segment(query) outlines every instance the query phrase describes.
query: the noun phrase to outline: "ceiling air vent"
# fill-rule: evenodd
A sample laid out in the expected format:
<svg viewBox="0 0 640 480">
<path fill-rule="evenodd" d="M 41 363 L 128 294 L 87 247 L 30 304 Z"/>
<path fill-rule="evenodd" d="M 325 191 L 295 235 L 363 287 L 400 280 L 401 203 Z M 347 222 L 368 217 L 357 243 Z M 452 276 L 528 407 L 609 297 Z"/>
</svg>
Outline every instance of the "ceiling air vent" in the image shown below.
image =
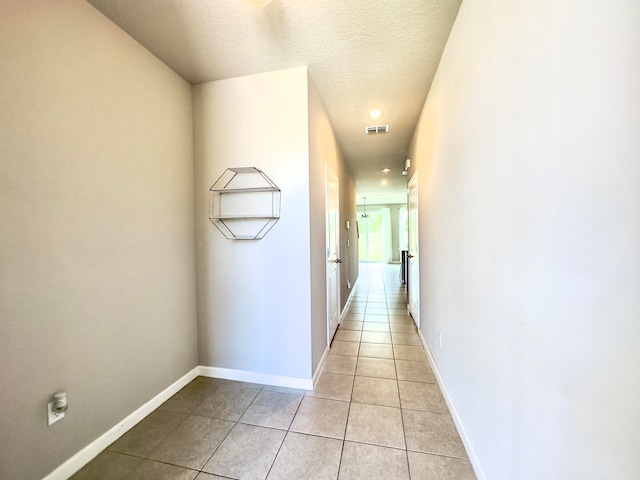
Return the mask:
<svg viewBox="0 0 640 480">
<path fill-rule="evenodd" d="M 389 129 L 389 125 L 380 125 L 378 126 L 373 126 L 365 127 L 365 134 L 369 135 L 370 134 L 388 133 Z"/>
</svg>

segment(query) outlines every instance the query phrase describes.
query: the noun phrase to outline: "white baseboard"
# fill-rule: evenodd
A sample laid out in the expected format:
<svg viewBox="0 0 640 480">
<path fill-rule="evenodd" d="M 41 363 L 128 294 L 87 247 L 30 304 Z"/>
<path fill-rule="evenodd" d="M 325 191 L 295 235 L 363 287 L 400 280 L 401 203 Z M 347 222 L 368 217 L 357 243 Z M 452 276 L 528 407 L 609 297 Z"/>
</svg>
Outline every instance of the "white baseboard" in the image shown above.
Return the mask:
<svg viewBox="0 0 640 480">
<path fill-rule="evenodd" d="M 196 367 L 175 382 L 139 408 L 106 432 L 74 455 L 45 477 L 43 480 L 65 480 L 77 472 L 105 449 L 112 443 L 119 438 L 157 408 L 191 381 L 198 376 L 198 367 Z"/>
<path fill-rule="evenodd" d="M 312 382 L 312 386 L 314 389 L 316 385 L 319 378 L 321 374 L 327 357 L 330 352 L 330 350 L 328 346 L 327 346 L 319 363 L 313 375 Z"/>
<path fill-rule="evenodd" d="M 200 366 L 193 369 L 139 408 L 70 458 L 45 477 L 43 480 L 65 480 L 77 472 L 115 441 L 123 435 L 156 409 L 167 400 L 199 375 L 218 378 L 271 385 L 308 390 L 312 390 L 322 370 L 329 349 L 327 347 L 312 379 L 306 379 L 273 375 L 225 368 Z"/>
<path fill-rule="evenodd" d="M 199 366 L 199 375 L 208 377 L 217 378 L 262 384 L 299 389 L 313 390 L 313 380 L 301 378 L 275 375 L 255 372 L 217 367 Z"/>
<path fill-rule="evenodd" d="M 425 350 L 432 369 L 436 377 L 437 382 L 441 390 L 466 450 L 474 471 L 478 480 L 487 480 L 486 476 L 473 446 L 460 417 L 450 396 L 443 378 L 438 369 L 434 358 L 420 329 L 418 329 L 418 334 Z"/>
</svg>

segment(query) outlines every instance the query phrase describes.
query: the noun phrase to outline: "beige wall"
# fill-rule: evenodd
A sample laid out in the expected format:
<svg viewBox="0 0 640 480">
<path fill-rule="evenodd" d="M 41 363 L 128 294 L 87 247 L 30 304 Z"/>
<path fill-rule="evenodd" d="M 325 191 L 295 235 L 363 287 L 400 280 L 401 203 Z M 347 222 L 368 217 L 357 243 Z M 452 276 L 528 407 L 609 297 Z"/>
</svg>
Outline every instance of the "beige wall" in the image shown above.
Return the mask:
<svg viewBox="0 0 640 480">
<path fill-rule="evenodd" d="M 194 85 L 196 192 L 196 220 L 200 363 L 205 366 L 286 378 L 311 380 L 327 345 L 325 233 L 325 162 L 339 175 L 345 198 L 353 197 L 353 180 L 342 158 L 321 100 L 305 67 Z M 208 220 L 209 188 L 226 169 L 240 166 L 253 166 L 265 172 L 282 191 L 281 218 L 269 233 L 260 241 L 235 241 L 225 239 Z M 357 268 L 342 271 L 345 285 L 347 275 L 357 276 Z M 354 215 L 354 207 L 345 206 L 344 216 Z"/>
<path fill-rule="evenodd" d="M 310 170 L 309 174 L 311 219 L 311 277 L 312 300 L 311 310 L 312 320 L 313 370 L 315 371 L 327 346 L 326 260 L 325 165 L 339 178 L 340 211 L 340 258 L 344 261 L 340 266 L 340 307 L 344 306 L 350 293 L 347 283 L 348 278 L 353 285 L 357 278 L 357 243 L 352 240 L 352 231 L 345 228 L 345 220 L 355 218 L 355 189 L 352 175 L 343 158 L 321 98 L 311 78 L 309 78 L 309 148 Z"/>
<path fill-rule="evenodd" d="M 197 365 L 194 252 L 191 87 L 83 0 L 4 0 L 0 5 L 0 277 L 0 443 L 0 479 L 39 479 Z M 66 418 L 48 428 L 45 408 L 51 394 L 66 389 L 70 400 Z"/>
<path fill-rule="evenodd" d="M 416 130 L 410 155 L 419 171 L 421 327 L 472 448 L 471 453 L 484 478 L 497 480 L 640 479 L 640 438 L 637 427 L 640 416 L 640 351 L 637 346 L 640 338 L 640 135 L 640 4 L 635 0 L 600 2 L 537 0 L 464 0 Z M 442 332 L 442 346 L 438 347 L 438 332 Z"/>
<path fill-rule="evenodd" d="M 309 158 L 307 83 L 306 67 L 194 85 L 196 192 L 196 232 L 197 244 L 199 341 L 200 363 L 206 366 L 311 380 L 311 332 Z M 280 220 L 261 241 L 226 240 L 209 221 L 209 189 L 227 168 L 250 166 L 261 169 L 282 191 Z"/>
<path fill-rule="evenodd" d="M 340 236 L 341 246 L 341 256 L 343 260 L 341 267 L 341 294 L 340 298 L 341 306 L 341 310 L 344 308 L 353 290 L 353 288 L 359 276 L 359 258 L 358 250 L 359 246 L 356 225 L 356 197 L 355 182 L 350 170 L 344 161 L 343 161 L 339 170 L 340 186 L 340 204 L 341 232 Z M 345 223 L 348 219 L 350 223 L 350 227 L 348 230 Z"/>
</svg>

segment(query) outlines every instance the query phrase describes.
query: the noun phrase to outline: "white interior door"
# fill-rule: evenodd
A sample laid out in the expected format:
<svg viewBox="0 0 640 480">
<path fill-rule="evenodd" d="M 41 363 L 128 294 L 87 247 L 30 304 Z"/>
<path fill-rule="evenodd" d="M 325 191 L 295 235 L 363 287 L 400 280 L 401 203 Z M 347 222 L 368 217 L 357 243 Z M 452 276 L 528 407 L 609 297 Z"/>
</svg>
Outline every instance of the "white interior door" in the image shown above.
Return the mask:
<svg viewBox="0 0 640 480">
<path fill-rule="evenodd" d="M 418 327 L 420 326 L 419 306 L 419 252 L 418 219 L 418 172 L 416 171 L 409 181 L 408 186 L 408 260 L 408 309 Z"/>
<path fill-rule="evenodd" d="M 340 281 L 340 265 L 342 261 L 339 254 L 340 239 L 339 218 L 339 182 L 337 176 L 326 166 L 326 228 L 327 236 L 326 243 L 327 265 L 327 305 L 328 327 L 328 343 L 330 344 L 338 327 L 340 317 L 339 296 L 340 291 L 339 287 Z"/>
</svg>

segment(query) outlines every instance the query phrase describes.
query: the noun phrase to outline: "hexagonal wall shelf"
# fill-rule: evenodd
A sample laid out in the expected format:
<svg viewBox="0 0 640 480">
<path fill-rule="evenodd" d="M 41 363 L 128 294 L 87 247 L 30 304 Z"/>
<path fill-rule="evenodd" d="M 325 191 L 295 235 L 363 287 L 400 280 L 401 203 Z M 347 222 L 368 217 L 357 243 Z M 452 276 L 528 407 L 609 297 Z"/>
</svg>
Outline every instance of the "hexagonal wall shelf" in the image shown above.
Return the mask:
<svg viewBox="0 0 640 480">
<path fill-rule="evenodd" d="M 210 188 L 210 220 L 227 239 L 244 240 L 258 240 L 264 237 L 277 222 L 280 216 L 281 190 L 261 171 L 254 167 L 243 167 L 241 168 L 228 168 Z"/>
</svg>

